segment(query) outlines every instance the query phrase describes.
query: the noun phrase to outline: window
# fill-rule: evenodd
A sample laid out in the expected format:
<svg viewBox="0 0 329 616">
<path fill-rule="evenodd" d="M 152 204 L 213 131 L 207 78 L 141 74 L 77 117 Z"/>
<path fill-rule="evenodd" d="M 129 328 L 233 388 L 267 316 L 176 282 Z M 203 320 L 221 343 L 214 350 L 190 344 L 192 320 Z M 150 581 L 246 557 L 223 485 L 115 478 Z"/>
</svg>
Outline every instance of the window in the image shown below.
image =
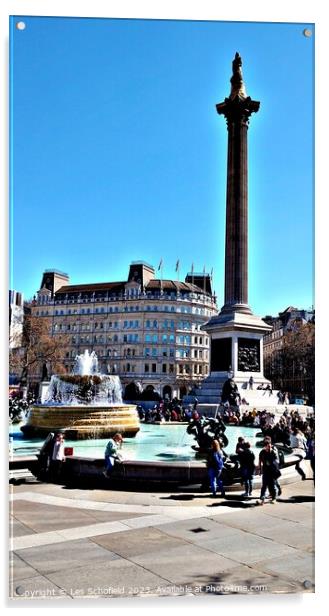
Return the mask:
<svg viewBox="0 0 329 616">
<path fill-rule="evenodd" d="M 152 372 L 155 373 L 156 373 L 156 365 L 154 362 L 152 365 Z"/>
<path fill-rule="evenodd" d="M 150 348 L 145 348 L 144 353 L 145 357 L 149 357 L 151 353 L 150 350 Z"/>
<path fill-rule="evenodd" d="M 174 364 L 169 364 L 169 373 L 174 373 Z"/>
<path fill-rule="evenodd" d="M 151 342 L 151 336 L 150 334 L 146 334 L 145 337 L 145 342 Z"/>
<path fill-rule="evenodd" d="M 162 372 L 165 373 L 167 372 L 167 364 L 162 364 Z"/>
<path fill-rule="evenodd" d="M 152 356 L 155 357 L 157 356 L 157 348 L 153 347 L 155 348 L 152 348 Z"/>
<path fill-rule="evenodd" d="M 158 341 L 158 336 L 159 335 L 155 334 L 152 336 L 152 339 L 153 343 L 157 343 Z"/>
<path fill-rule="evenodd" d="M 146 373 L 149 372 L 149 364 L 145 364 L 144 368 L 144 372 Z"/>
</svg>

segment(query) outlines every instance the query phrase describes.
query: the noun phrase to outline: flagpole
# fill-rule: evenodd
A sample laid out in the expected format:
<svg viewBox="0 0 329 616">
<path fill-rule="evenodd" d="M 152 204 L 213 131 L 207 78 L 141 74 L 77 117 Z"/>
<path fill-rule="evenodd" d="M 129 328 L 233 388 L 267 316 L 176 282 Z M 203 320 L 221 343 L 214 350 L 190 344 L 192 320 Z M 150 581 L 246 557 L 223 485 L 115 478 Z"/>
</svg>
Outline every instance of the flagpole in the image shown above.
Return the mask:
<svg viewBox="0 0 329 616">
<path fill-rule="evenodd" d="M 178 258 L 176 262 L 176 267 L 175 269 L 177 273 L 178 277 L 178 281 L 180 281 L 180 261 Z"/>
<path fill-rule="evenodd" d="M 160 290 L 160 291 L 161 296 L 163 292 L 163 262 L 161 258 L 161 273 Z"/>
</svg>

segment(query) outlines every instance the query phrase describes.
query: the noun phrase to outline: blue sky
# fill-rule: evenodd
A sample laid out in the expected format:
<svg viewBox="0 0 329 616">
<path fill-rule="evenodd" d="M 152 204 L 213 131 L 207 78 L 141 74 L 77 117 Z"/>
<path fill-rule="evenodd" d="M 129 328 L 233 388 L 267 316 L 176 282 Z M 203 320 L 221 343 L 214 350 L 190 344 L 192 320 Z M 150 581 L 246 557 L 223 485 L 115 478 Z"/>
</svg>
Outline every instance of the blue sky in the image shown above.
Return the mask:
<svg viewBox="0 0 329 616">
<path fill-rule="evenodd" d="M 195 271 L 214 269 L 214 283 L 219 306 L 223 305 L 227 127 L 224 119 L 216 114 L 215 105 L 229 95 L 232 59 L 237 50 L 242 56 L 244 77 L 248 95 L 261 102 L 259 113 L 252 115 L 249 132 L 249 302 L 255 314 L 275 314 L 290 305 L 307 308 L 313 304 L 313 230 L 314 206 L 313 173 L 313 86 L 314 35 L 308 39 L 302 32 L 309 24 L 170 21 L 24 17 L 25 31 L 14 27 L 20 18 L 12 18 L 11 39 L 11 286 L 30 298 L 39 287 L 42 271 L 53 267 L 69 273 L 72 283 L 126 279 L 130 261 L 142 259 L 157 266 L 162 256 L 164 278 L 175 278 L 175 262 L 180 258 L 182 278 L 194 262 Z"/>
</svg>

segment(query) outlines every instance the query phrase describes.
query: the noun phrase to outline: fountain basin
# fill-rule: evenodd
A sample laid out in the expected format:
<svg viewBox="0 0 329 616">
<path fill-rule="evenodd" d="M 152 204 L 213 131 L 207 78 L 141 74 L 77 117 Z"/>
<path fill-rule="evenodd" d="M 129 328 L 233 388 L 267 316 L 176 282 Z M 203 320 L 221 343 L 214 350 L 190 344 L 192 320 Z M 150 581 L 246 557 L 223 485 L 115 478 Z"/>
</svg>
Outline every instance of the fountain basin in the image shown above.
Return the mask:
<svg viewBox="0 0 329 616">
<path fill-rule="evenodd" d="M 148 486 L 175 486 L 201 485 L 205 490 L 209 491 L 205 461 L 183 461 L 167 462 L 159 461 L 153 462 L 137 460 L 125 460 L 121 466 L 115 467 L 110 480 L 103 477 L 104 463 L 104 458 L 88 458 L 77 456 L 68 456 L 65 463 L 61 483 L 79 486 L 84 485 L 90 485 L 102 489 L 117 487 L 121 487 L 125 484 L 134 486 L 141 485 L 143 490 Z M 294 454 L 288 454 L 283 465 L 280 469 L 282 474 L 280 478 L 280 485 L 283 486 L 296 481 L 300 478 L 295 469 L 296 464 L 302 458 Z M 35 454 L 34 456 L 16 457 L 10 461 L 10 470 L 27 468 L 37 477 L 39 465 L 38 458 Z M 241 481 L 238 477 L 232 482 L 227 482 L 223 476 L 226 491 L 242 492 Z M 255 496 L 261 488 L 262 479 L 260 475 L 255 475 L 253 483 Z"/>
<path fill-rule="evenodd" d="M 126 437 L 134 437 L 140 429 L 140 424 L 136 406 L 123 404 L 101 405 L 86 404 L 35 405 L 31 407 L 26 424 L 20 430 L 27 436 L 46 436 L 51 432 L 64 432 L 67 439 L 74 440 L 102 438 L 108 438 L 119 432 Z"/>
</svg>

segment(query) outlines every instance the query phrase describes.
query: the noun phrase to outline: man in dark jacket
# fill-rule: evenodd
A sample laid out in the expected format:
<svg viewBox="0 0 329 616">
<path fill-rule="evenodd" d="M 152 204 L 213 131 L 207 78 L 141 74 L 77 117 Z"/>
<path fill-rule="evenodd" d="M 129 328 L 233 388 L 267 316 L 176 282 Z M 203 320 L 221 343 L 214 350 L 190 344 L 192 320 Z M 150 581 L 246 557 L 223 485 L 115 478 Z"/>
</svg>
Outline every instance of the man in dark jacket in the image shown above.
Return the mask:
<svg viewBox="0 0 329 616">
<path fill-rule="evenodd" d="M 281 474 L 279 468 L 279 459 L 277 449 L 272 446 L 271 440 L 265 437 L 264 442 L 264 446 L 259 455 L 259 469 L 262 476 L 262 484 L 259 504 L 264 505 L 266 490 L 268 489 L 270 493 L 273 505 L 276 501 L 276 493 L 275 482 Z"/>
</svg>

